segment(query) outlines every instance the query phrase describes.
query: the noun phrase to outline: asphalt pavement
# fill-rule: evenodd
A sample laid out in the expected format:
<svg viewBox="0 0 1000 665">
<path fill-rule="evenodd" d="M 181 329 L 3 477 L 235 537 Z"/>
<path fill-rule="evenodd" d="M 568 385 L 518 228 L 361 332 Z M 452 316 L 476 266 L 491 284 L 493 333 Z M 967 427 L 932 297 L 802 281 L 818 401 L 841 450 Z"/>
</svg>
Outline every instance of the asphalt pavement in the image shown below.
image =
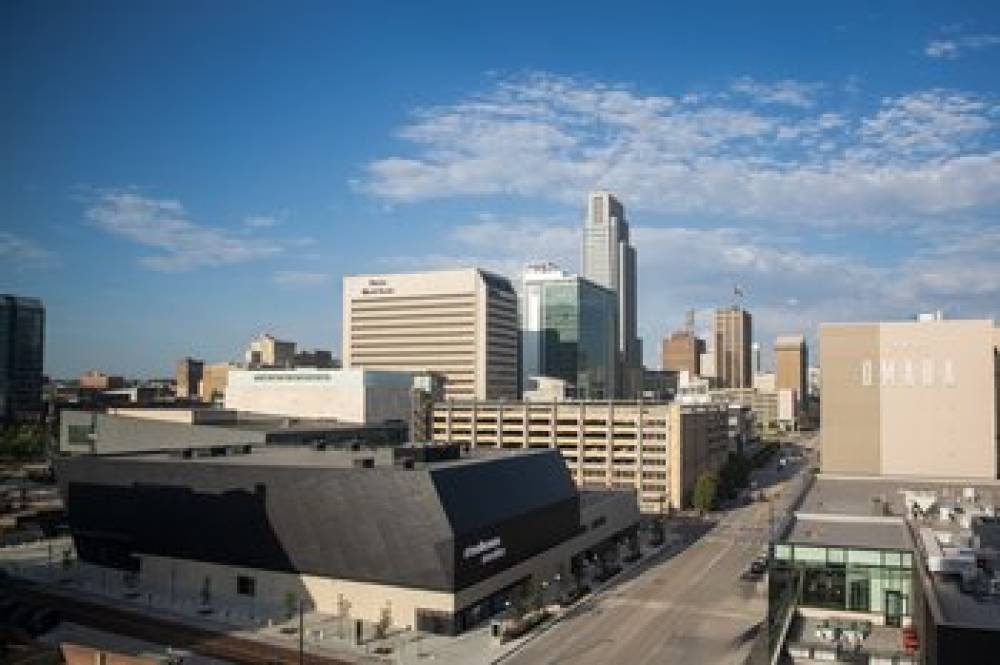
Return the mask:
<svg viewBox="0 0 1000 665">
<path fill-rule="evenodd" d="M 739 578 L 755 557 L 765 552 L 772 515 L 776 523 L 787 509 L 793 489 L 799 487 L 798 475 L 809 471 L 813 436 L 802 438 L 806 453 L 801 460 L 779 470 L 776 457 L 764 468 L 754 472 L 754 478 L 770 499 L 711 516 L 716 525 L 678 554 L 653 564 L 636 577 L 591 598 L 558 623 L 503 660 L 504 664 L 537 665 L 677 664 L 682 665 L 743 664 L 759 629 L 763 626 L 767 608 L 766 580 L 744 581 Z"/>
</svg>

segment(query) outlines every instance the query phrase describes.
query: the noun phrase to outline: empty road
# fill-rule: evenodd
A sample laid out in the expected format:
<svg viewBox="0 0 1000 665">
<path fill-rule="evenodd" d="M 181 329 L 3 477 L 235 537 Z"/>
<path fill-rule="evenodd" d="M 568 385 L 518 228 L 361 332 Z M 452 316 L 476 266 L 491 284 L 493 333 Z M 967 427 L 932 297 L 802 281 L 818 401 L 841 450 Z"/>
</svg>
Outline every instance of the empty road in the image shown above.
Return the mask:
<svg viewBox="0 0 1000 665">
<path fill-rule="evenodd" d="M 606 665 L 610 663 L 703 665 L 712 663 L 741 665 L 746 658 L 757 629 L 767 614 L 766 583 L 742 582 L 739 577 L 752 559 L 766 548 L 770 502 L 757 502 L 724 514 L 713 529 L 671 559 L 657 561 L 634 578 L 590 598 L 553 627 L 504 660 L 505 665 Z M 786 509 L 792 485 L 798 488 L 798 482 L 788 482 L 809 465 L 806 461 L 778 474 L 775 462 L 754 474 L 761 487 L 776 482 L 767 492 L 774 497 L 775 517 Z"/>
</svg>

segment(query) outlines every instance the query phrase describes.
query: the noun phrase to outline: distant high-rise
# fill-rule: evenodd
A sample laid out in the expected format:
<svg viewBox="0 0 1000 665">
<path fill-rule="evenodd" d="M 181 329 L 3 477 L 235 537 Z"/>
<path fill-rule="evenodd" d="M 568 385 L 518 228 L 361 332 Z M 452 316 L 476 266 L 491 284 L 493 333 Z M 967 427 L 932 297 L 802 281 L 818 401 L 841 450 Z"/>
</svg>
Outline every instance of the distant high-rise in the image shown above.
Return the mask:
<svg viewBox="0 0 1000 665">
<path fill-rule="evenodd" d="M 614 397 L 616 388 L 615 375 L 618 353 L 616 341 L 617 297 L 612 291 L 582 278 L 567 273 L 550 264 L 528 266 L 524 273 L 520 304 L 521 324 L 521 373 L 522 388 L 527 390 L 533 377 L 545 376 L 562 379 L 573 388 L 573 396 L 579 399 L 605 399 Z"/>
<path fill-rule="evenodd" d="M 700 361 L 701 357 L 706 351 L 705 341 L 695 336 L 693 332 L 685 330 L 675 332 L 663 340 L 662 347 L 662 369 L 679 372 L 686 371 L 695 376 L 701 375 L 701 366 Z"/>
<path fill-rule="evenodd" d="M 805 338 L 801 335 L 792 335 L 788 336 L 779 336 L 775 343 L 775 359 L 776 389 L 781 390 L 785 389 L 795 391 L 796 399 L 800 402 L 804 400 L 807 394 L 807 387 L 808 353 Z"/>
<path fill-rule="evenodd" d="M 175 396 L 179 399 L 198 399 L 200 395 L 201 383 L 203 376 L 204 362 L 200 360 L 189 357 L 185 357 L 177 363 L 175 376 L 176 382 Z"/>
<path fill-rule="evenodd" d="M 279 340 L 270 334 L 262 334 L 251 341 L 245 354 L 246 365 L 251 369 L 264 368 L 292 368 L 295 364 L 296 346 L 295 342 Z"/>
<path fill-rule="evenodd" d="M 716 374 L 721 388 L 752 388 L 752 366 L 751 357 L 752 325 L 750 313 L 738 306 L 716 310 L 714 331 L 715 337 L 715 354 Z"/>
<path fill-rule="evenodd" d="M 507 278 L 481 270 L 472 268 L 418 273 L 351 276 L 344 277 L 343 300 L 343 363 L 345 368 L 363 367 L 374 369 L 433 372 L 443 376 L 445 397 L 451 399 L 518 399 L 518 324 L 516 292 Z"/>
<path fill-rule="evenodd" d="M 39 299 L 0 295 L 0 422 L 38 421 L 42 414 L 42 381 L 44 350 L 45 309 Z"/>
<path fill-rule="evenodd" d="M 759 343 L 753 342 L 751 345 L 751 371 L 753 377 L 761 373 L 761 348 Z"/>
<path fill-rule="evenodd" d="M 618 298 L 618 347 L 619 351 L 618 396 L 633 397 L 642 389 L 642 347 L 637 335 L 637 304 L 636 251 L 630 244 L 629 229 L 622 204 L 610 193 L 605 191 L 590 192 L 583 236 L 583 277 L 614 292 Z"/>
</svg>

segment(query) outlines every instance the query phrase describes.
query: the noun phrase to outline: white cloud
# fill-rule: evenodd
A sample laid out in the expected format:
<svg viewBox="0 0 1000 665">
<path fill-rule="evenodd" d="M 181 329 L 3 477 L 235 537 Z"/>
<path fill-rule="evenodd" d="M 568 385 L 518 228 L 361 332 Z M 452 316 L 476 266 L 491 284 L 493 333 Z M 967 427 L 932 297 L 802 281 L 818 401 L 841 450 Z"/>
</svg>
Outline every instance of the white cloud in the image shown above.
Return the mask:
<svg viewBox="0 0 1000 665">
<path fill-rule="evenodd" d="M 783 80 L 772 83 L 759 82 L 749 77 L 742 77 L 732 84 L 731 89 L 735 92 L 745 95 L 760 103 L 781 104 L 795 107 L 808 108 L 815 104 L 815 95 L 823 88 L 822 84 L 810 83 L 805 83 L 793 80 Z"/>
<path fill-rule="evenodd" d="M 283 286 L 315 286 L 327 283 L 330 279 L 330 275 L 326 273 L 291 270 L 284 270 L 282 271 L 276 271 L 273 276 L 274 283 Z"/>
<path fill-rule="evenodd" d="M 793 113 L 766 113 L 734 103 L 727 95 L 703 95 L 688 103 L 679 97 L 643 95 L 627 88 L 535 73 L 498 84 L 493 89 L 455 104 L 424 109 L 399 134 L 413 148 L 409 154 L 389 156 L 369 163 L 359 187 L 388 203 L 479 195 L 505 195 L 579 205 L 583 192 L 598 185 L 617 191 L 633 210 L 675 215 L 711 215 L 807 224 L 899 222 L 914 217 L 1000 205 L 1000 155 L 992 132 L 999 109 L 994 102 L 954 91 L 932 90 L 885 99 L 871 115 L 857 117 L 836 109 L 795 107 Z"/>
<path fill-rule="evenodd" d="M 863 120 L 860 127 L 862 149 L 874 160 L 881 158 L 939 156 L 951 156 L 970 149 L 975 146 L 971 142 L 976 140 L 993 125 L 990 115 L 996 112 L 996 108 L 973 96 L 944 90 L 933 90 L 883 100 L 882 108 L 874 115 Z"/>
<path fill-rule="evenodd" d="M 703 313 L 730 301 L 734 283 L 746 291 L 746 303 L 754 316 L 754 336 L 768 350 L 776 334 L 802 332 L 814 339 L 817 322 L 907 318 L 920 311 L 942 308 L 950 313 L 1000 317 L 1000 230 L 973 226 L 952 228 L 945 242 L 929 243 L 915 254 L 876 263 L 848 254 L 805 249 L 795 237 L 783 238 L 761 228 L 712 228 L 632 226 L 639 262 L 639 328 L 647 346 L 646 365 L 656 366 L 659 338 L 682 323 L 685 310 L 694 308 Z M 551 259 L 568 271 L 579 271 L 580 223 L 572 220 L 503 219 L 500 215 L 489 215 L 486 221 L 457 225 L 439 242 L 442 251 L 428 256 L 391 257 L 383 262 L 387 269 L 408 270 L 477 266 L 499 272 L 517 281 L 524 265 L 535 260 Z"/>
<path fill-rule="evenodd" d="M 0 231 L 0 263 L 18 269 L 47 267 L 53 264 L 56 258 L 52 252 L 42 247 L 32 240 L 10 232 Z"/>
<path fill-rule="evenodd" d="M 988 34 L 978 34 L 974 35 L 967 35 L 931 40 L 925 48 L 925 54 L 929 57 L 939 59 L 955 59 L 969 51 L 980 50 L 994 46 L 1000 45 L 1000 35 Z"/>
<path fill-rule="evenodd" d="M 254 229 L 260 229 L 275 227 L 279 222 L 278 218 L 271 216 L 251 216 L 244 219 L 244 224 L 247 228 Z"/>
<path fill-rule="evenodd" d="M 159 250 L 158 254 L 142 257 L 139 263 L 153 270 L 168 272 L 181 272 L 203 267 L 235 264 L 271 257 L 283 251 L 279 243 L 255 236 L 232 232 L 221 228 L 201 225 L 191 221 L 183 205 L 177 200 L 148 198 L 129 191 L 102 192 L 86 211 L 86 217 L 98 228 L 141 245 Z"/>
</svg>

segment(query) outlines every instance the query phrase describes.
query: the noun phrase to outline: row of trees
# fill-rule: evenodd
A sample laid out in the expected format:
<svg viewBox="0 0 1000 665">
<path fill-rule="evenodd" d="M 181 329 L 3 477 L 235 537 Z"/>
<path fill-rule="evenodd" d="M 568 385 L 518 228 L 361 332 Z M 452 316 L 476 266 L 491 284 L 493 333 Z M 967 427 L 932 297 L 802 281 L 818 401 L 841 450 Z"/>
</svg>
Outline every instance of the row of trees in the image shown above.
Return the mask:
<svg viewBox="0 0 1000 665">
<path fill-rule="evenodd" d="M 752 464 L 746 457 L 740 454 L 731 454 L 721 469 L 717 472 L 704 471 L 698 478 L 693 492 L 692 501 L 693 506 L 700 511 L 704 512 L 714 509 L 723 501 L 736 498 L 740 490 L 748 486 Z"/>
</svg>

